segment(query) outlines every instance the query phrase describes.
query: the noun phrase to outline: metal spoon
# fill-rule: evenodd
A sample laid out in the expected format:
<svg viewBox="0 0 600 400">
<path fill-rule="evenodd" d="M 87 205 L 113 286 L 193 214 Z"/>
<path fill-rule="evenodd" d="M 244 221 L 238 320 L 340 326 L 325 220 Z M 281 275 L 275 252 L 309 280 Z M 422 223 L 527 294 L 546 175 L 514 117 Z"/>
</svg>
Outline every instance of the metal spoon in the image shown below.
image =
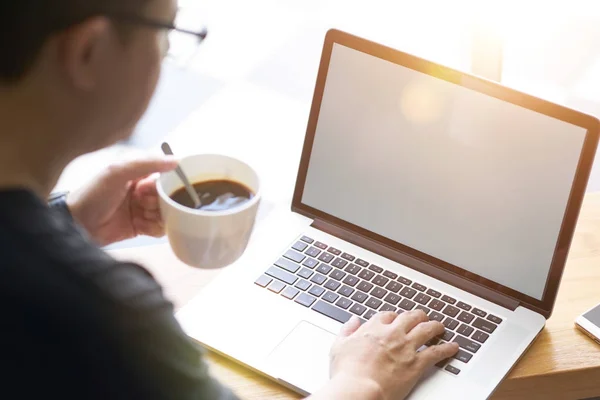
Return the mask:
<svg viewBox="0 0 600 400">
<path fill-rule="evenodd" d="M 197 193 L 192 186 L 189 181 L 182 168 L 178 165 L 175 170 L 175 171 L 183 183 L 194 204 L 196 209 L 199 209 L 201 206 L 201 202 Z M 169 144 L 166 142 L 164 142 L 161 147 L 164 153 L 167 155 L 173 156 L 174 155 Z"/>
</svg>

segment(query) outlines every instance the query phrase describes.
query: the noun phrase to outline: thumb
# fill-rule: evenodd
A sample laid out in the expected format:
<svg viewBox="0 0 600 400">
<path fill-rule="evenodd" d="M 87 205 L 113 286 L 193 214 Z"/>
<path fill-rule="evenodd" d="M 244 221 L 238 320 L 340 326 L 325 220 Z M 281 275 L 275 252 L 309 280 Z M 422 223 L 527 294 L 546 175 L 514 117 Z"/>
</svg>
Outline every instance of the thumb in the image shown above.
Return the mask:
<svg viewBox="0 0 600 400">
<path fill-rule="evenodd" d="M 361 325 L 360 319 L 356 316 L 352 316 L 352 318 L 345 323 L 341 328 L 339 334 L 340 337 L 347 337 L 356 332 Z"/>
<path fill-rule="evenodd" d="M 174 156 L 161 156 L 159 157 L 146 158 L 120 163 L 113 165 L 109 170 L 109 179 L 123 183 L 139 179 L 155 173 L 169 172 L 177 167 L 178 161 Z"/>
</svg>

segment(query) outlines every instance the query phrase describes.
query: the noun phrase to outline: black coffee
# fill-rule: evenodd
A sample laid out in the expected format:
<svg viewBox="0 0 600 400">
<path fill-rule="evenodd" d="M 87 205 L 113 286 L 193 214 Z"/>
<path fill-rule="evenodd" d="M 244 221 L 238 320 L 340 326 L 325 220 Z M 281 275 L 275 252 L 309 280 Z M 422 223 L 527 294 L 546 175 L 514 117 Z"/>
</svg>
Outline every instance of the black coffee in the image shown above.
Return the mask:
<svg viewBox="0 0 600 400">
<path fill-rule="evenodd" d="M 192 185 L 201 200 L 201 206 L 197 209 L 205 211 L 222 211 L 231 209 L 242 205 L 252 199 L 255 195 L 252 190 L 240 183 L 229 180 L 212 180 L 208 181 L 197 182 Z M 179 204 L 191 208 L 195 208 L 193 201 L 184 186 L 174 192 L 170 197 Z"/>
</svg>

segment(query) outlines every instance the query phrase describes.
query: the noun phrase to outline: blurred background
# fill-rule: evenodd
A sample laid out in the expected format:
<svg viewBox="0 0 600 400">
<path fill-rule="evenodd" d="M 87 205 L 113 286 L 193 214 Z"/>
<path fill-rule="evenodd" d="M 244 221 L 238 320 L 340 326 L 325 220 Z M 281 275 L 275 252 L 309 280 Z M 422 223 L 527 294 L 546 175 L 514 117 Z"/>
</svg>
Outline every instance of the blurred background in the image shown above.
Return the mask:
<svg viewBox="0 0 600 400">
<path fill-rule="evenodd" d="M 206 126 L 229 126 L 228 119 L 245 118 L 249 133 L 274 118 L 287 118 L 277 146 L 298 146 L 303 138 L 325 33 L 329 28 L 337 28 L 458 69 L 475 73 L 537 96 L 598 116 L 600 112 L 600 2 L 596 0 L 558 0 L 548 1 L 526 0 L 434 0 L 430 1 L 383 0 L 180 0 L 178 25 L 192 29 L 208 26 L 209 36 L 199 48 L 173 36 L 173 49 L 181 55 L 166 60 L 157 92 L 146 114 L 130 140 L 76 160 L 65 172 L 56 190 L 73 190 L 111 162 L 138 151 L 155 151 L 166 137 L 200 135 L 198 143 L 206 143 L 206 148 L 215 148 L 216 131 L 201 131 Z M 600 172 L 596 163 L 587 191 L 600 190 Z M 247 140 L 247 151 L 266 151 L 263 144 Z M 207 125 L 202 122 L 212 118 L 213 125 Z M 240 137 L 249 134 L 240 130 Z"/>
</svg>

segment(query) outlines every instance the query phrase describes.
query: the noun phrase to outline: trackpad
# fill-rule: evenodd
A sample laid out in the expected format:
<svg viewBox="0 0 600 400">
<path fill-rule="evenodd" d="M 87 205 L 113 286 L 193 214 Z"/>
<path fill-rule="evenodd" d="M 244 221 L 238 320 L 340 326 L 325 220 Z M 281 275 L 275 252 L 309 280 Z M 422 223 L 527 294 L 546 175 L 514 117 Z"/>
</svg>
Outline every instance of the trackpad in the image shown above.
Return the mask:
<svg viewBox="0 0 600 400">
<path fill-rule="evenodd" d="M 275 372 L 277 377 L 305 392 L 312 393 L 326 383 L 329 379 L 329 355 L 330 349 L 337 336 L 306 321 L 301 321 L 273 351 L 268 357 L 267 362 L 270 370 Z"/>
</svg>

